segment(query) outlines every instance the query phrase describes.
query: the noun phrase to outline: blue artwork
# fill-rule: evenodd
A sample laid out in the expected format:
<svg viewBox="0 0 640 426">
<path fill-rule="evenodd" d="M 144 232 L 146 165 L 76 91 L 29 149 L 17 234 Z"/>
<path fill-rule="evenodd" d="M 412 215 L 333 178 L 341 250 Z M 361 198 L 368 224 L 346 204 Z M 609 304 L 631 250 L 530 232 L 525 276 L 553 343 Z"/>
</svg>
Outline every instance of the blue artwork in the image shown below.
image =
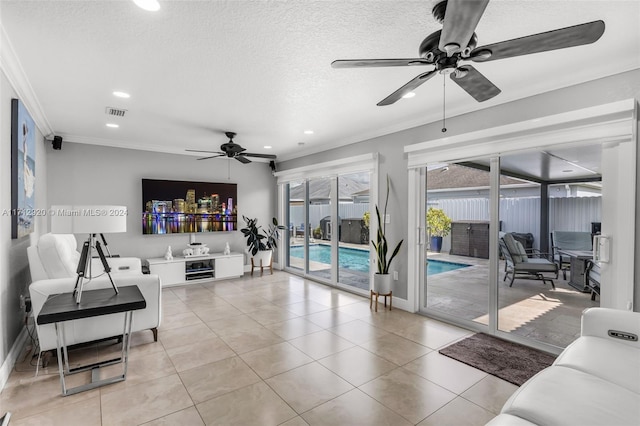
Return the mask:
<svg viewBox="0 0 640 426">
<path fill-rule="evenodd" d="M 35 206 L 35 157 L 36 153 L 35 134 L 35 123 L 22 102 L 17 99 L 12 99 L 12 207 L 12 238 L 21 238 L 33 232 L 34 228 Z"/>
</svg>

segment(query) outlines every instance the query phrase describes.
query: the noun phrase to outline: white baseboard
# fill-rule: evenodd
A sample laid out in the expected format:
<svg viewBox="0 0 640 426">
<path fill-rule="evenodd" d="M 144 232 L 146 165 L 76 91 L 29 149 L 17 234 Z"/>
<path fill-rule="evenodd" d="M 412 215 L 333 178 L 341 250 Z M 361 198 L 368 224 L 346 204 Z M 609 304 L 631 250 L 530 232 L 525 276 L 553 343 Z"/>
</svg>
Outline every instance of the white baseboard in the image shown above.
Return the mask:
<svg viewBox="0 0 640 426">
<path fill-rule="evenodd" d="M 9 353 L 4 362 L 0 368 L 0 390 L 4 389 L 5 384 L 6 384 L 16 362 L 27 339 L 28 335 L 27 328 L 23 327 L 21 332 L 18 336 L 13 345 Z"/>
<path fill-rule="evenodd" d="M 396 307 L 400 309 L 404 310 L 408 312 L 414 313 L 415 311 L 408 300 L 399 298 L 394 298 L 393 303 L 393 307 L 395 308 Z"/>
</svg>

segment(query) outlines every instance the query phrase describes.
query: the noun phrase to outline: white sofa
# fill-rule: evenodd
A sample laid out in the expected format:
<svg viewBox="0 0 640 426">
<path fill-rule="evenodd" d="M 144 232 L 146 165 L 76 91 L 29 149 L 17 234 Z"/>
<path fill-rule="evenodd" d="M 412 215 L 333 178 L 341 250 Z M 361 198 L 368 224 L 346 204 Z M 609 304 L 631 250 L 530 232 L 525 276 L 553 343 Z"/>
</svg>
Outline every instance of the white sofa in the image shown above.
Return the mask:
<svg viewBox="0 0 640 426">
<path fill-rule="evenodd" d="M 77 242 L 73 234 L 52 234 L 48 233 L 41 236 L 36 244 L 27 249 L 32 282 L 29 288 L 34 318 L 38 315 L 48 295 L 74 291 L 76 279 L 76 270 L 80 254 L 77 250 Z M 157 331 L 161 321 L 161 283 L 158 275 L 146 275 L 142 273 L 140 258 L 119 258 L 115 257 L 106 259 L 112 269 L 111 276 L 118 287 L 138 285 L 146 301 L 146 309 L 135 311 L 133 316 L 132 331 L 151 329 L 155 340 L 157 341 Z M 77 344 L 122 335 L 124 315 L 122 313 L 64 322 L 65 337 L 67 345 Z M 36 325 L 41 352 L 57 348 L 54 324 Z M 112 287 L 110 282 L 99 259 L 92 259 L 92 269 L 94 274 L 103 274 L 85 284 L 84 290 Z"/>
<path fill-rule="evenodd" d="M 610 336 L 617 333 L 636 337 L 640 335 L 640 313 L 602 308 L 589 308 L 583 312 L 580 337 L 572 343 L 558 356 L 553 365 L 541 371 L 522 385 L 504 405 L 499 415 L 486 425 L 490 426 L 561 425 L 579 426 L 598 425 L 609 426 L 640 425 L 640 342 Z"/>
</svg>

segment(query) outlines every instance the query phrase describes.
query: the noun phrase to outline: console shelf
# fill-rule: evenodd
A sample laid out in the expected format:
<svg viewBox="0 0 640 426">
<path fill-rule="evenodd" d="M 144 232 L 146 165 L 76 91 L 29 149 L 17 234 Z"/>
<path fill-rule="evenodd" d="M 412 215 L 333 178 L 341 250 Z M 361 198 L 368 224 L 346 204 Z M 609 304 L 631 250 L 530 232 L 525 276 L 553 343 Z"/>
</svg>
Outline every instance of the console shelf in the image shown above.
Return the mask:
<svg viewBox="0 0 640 426">
<path fill-rule="evenodd" d="M 241 253 L 231 253 L 229 256 L 222 253 L 213 253 L 207 256 L 189 257 L 175 257 L 171 260 L 167 260 L 163 258 L 154 258 L 146 259 L 150 273 L 159 275 L 163 287 L 175 285 L 179 285 L 207 280 L 215 280 L 242 276 L 244 273 L 244 255 Z"/>
</svg>

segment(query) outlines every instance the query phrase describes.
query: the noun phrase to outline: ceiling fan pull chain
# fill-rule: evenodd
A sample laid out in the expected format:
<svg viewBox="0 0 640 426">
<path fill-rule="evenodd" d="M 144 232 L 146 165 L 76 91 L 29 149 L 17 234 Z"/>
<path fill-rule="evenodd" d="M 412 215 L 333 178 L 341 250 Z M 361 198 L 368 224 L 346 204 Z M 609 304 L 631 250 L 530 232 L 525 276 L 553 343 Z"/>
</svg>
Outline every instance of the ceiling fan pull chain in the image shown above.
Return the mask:
<svg viewBox="0 0 640 426">
<path fill-rule="evenodd" d="M 446 79 L 444 75 L 443 77 L 443 104 L 442 102 L 443 108 L 442 128 L 441 130 L 443 133 L 447 131 L 446 126 L 446 110 L 445 106 L 446 100 Z"/>
</svg>

